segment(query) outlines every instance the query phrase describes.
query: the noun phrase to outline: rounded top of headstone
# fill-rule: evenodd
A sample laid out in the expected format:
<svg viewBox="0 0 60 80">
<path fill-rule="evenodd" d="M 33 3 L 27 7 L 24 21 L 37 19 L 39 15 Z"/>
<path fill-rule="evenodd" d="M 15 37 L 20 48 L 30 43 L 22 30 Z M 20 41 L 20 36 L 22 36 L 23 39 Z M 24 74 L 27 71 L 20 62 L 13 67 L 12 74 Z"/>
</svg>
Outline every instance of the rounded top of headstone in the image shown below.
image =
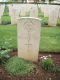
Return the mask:
<svg viewBox="0 0 60 80">
<path fill-rule="evenodd" d="M 41 19 L 33 17 L 22 17 L 18 18 L 18 20 L 25 19 L 33 19 L 41 21 Z"/>
</svg>

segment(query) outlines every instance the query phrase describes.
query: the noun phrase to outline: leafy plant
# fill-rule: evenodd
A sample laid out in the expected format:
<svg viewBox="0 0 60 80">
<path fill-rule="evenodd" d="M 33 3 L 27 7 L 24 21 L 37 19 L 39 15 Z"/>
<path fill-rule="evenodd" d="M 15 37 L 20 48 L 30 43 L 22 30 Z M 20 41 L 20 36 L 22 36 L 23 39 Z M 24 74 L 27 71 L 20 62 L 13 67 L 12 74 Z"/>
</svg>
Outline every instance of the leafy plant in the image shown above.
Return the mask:
<svg viewBox="0 0 60 80">
<path fill-rule="evenodd" d="M 7 59 L 9 59 L 10 58 L 9 53 L 11 50 L 9 48 L 8 50 L 4 50 L 0 51 L 0 64 L 5 63 Z"/>
<path fill-rule="evenodd" d="M 16 56 L 11 58 L 10 58 L 6 64 L 5 65 L 6 70 L 11 74 L 16 75 L 25 75 L 30 73 L 34 71 L 35 65 L 31 62 L 25 60 L 17 57 Z"/>
<path fill-rule="evenodd" d="M 48 71 L 55 72 L 60 72 L 60 68 L 56 66 L 51 58 L 45 58 L 47 59 L 43 59 L 41 63 L 43 69 L 44 69 Z"/>
<path fill-rule="evenodd" d="M 2 17 L 1 21 L 2 19 L 2 24 L 6 25 L 7 24 L 11 24 L 10 16 L 2 16 Z"/>
<path fill-rule="evenodd" d="M 48 25 L 48 17 L 42 17 L 42 25 Z"/>
<path fill-rule="evenodd" d="M 50 59 L 46 59 L 42 60 L 42 67 L 46 70 L 52 70 L 52 69 L 54 65 L 53 60 L 49 58 Z"/>
</svg>

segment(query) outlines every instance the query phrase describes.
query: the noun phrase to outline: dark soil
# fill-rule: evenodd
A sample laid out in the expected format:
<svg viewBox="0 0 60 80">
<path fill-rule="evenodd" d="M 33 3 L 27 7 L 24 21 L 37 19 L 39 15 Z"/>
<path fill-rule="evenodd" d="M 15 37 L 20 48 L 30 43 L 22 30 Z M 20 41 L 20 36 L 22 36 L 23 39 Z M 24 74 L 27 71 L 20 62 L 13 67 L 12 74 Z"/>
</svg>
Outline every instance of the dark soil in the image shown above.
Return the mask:
<svg viewBox="0 0 60 80">
<path fill-rule="evenodd" d="M 54 52 L 51 54 L 51 52 L 46 53 L 44 52 L 40 52 L 39 55 L 39 59 L 37 63 L 34 63 L 37 65 L 37 69 L 34 70 L 34 73 L 30 74 L 32 75 L 20 76 L 15 76 L 11 75 L 6 71 L 2 65 L 0 67 L 0 80 L 60 80 L 60 73 L 54 73 L 46 71 L 45 70 L 41 68 L 40 64 L 41 56 L 49 55 L 50 53 L 52 56 L 52 58 L 54 61 L 56 65 L 60 67 L 60 54 L 55 53 L 57 54 L 54 53 Z M 16 54 L 17 56 L 17 51 L 15 51 L 11 53 L 11 57 L 15 56 Z"/>
</svg>

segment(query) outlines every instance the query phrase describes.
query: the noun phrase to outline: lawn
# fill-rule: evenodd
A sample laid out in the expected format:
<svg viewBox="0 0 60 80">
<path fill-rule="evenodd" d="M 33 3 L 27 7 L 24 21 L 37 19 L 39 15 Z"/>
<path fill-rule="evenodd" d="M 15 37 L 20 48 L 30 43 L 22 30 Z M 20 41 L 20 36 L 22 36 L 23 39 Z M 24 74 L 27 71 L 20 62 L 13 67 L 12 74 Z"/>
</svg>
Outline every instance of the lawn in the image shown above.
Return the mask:
<svg viewBox="0 0 60 80">
<path fill-rule="evenodd" d="M 17 48 L 17 40 L 16 35 L 17 37 L 16 30 L 16 25 L 0 25 L 0 47 L 3 48 L 7 48 L 5 49 L 9 48 L 11 49 L 14 48 L 12 49 Z"/>
<path fill-rule="evenodd" d="M 60 52 L 60 27 L 42 27 L 41 30 L 41 38 L 40 47 L 40 51 L 51 51 L 52 53 L 52 51 L 56 52 Z M 16 25 L 0 25 L 0 46 L 1 48 L 5 48 L 8 49 L 6 48 L 15 49 L 17 48 L 17 32 Z"/>
<path fill-rule="evenodd" d="M 51 51 L 55 52 L 59 52 L 60 50 L 60 27 L 42 27 L 41 33 L 41 37 L 40 48 L 41 51 L 50 51 L 53 52 Z"/>
</svg>

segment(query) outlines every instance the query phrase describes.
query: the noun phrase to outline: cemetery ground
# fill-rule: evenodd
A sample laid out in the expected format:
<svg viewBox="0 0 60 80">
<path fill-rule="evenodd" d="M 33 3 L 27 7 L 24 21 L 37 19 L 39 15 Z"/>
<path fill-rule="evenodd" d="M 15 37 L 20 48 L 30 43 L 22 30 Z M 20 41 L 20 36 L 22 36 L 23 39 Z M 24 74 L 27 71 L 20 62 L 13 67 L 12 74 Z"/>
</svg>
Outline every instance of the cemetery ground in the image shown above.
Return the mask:
<svg viewBox="0 0 60 80">
<path fill-rule="evenodd" d="M 26 61 L 16 57 L 17 55 L 17 32 L 16 25 L 0 25 L 0 50 L 2 53 L 2 54 L 6 52 L 7 53 L 8 53 L 7 57 L 9 58 L 7 62 L 5 64 L 5 61 L 2 57 L 3 60 L 1 65 L 0 63 L 0 80 L 60 80 L 60 66 L 59 68 L 60 64 L 60 27 L 56 26 L 58 27 L 42 27 L 41 32 L 41 39 L 39 53 L 39 59 L 37 63 L 34 62 L 32 63 L 28 61 Z M 42 59 L 48 57 L 50 58 L 45 62 L 42 62 Z M 19 73 L 18 75 L 16 74 Z M 1 61 L 1 57 L 0 59 Z M 20 68 L 20 72 L 19 70 Z"/>
</svg>

